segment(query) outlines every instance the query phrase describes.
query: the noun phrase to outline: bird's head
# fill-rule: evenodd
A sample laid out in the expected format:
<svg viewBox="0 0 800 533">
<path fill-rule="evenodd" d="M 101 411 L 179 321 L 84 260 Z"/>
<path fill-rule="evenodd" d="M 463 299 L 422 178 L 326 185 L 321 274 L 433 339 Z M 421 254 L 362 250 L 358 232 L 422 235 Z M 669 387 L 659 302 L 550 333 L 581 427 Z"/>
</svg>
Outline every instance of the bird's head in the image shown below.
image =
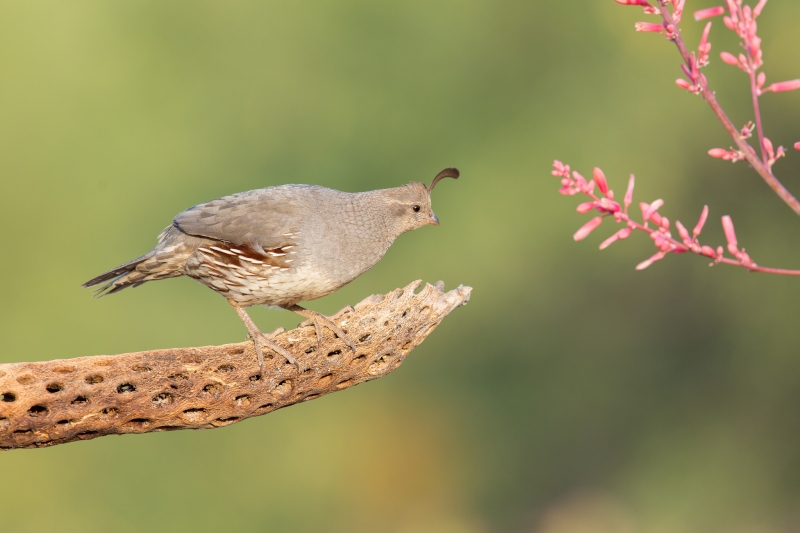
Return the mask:
<svg viewBox="0 0 800 533">
<path fill-rule="evenodd" d="M 439 226 L 439 219 L 431 209 L 431 191 L 440 180 L 448 177 L 456 179 L 461 175 L 456 168 L 446 168 L 435 176 L 429 187 L 419 182 L 412 182 L 407 185 L 388 190 L 389 209 L 393 224 L 397 235 L 431 224 Z"/>
</svg>

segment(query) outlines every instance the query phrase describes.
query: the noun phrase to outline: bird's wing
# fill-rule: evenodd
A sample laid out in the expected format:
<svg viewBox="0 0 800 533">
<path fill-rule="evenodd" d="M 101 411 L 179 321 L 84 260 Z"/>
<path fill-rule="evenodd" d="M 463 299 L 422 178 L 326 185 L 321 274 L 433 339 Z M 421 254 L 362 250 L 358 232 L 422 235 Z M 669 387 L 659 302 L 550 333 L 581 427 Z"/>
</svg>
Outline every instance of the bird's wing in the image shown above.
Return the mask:
<svg viewBox="0 0 800 533">
<path fill-rule="evenodd" d="M 304 190 L 312 187 L 302 186 L 280 186 L 239 193 L 219 198 L 187 209 L 174 218 L 173 225 L 188 235 L 204 237 L 236 244 L 253 244 L 266 248 L 272 248 L 287 244 L 297 232 L 300 224 L 309 211 L 309 202 Z"/>
</svg>

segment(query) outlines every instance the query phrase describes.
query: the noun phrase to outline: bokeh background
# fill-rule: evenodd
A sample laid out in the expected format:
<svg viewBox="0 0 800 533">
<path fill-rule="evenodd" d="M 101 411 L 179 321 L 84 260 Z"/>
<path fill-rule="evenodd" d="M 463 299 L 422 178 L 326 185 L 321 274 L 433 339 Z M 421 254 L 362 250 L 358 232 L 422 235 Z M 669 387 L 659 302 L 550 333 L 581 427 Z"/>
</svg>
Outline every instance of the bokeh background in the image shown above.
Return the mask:
<svg viewBox="0 0 800 533">
<path fill-rule="evenodd" d="M 169 280 L 96 301 L 79 283 L 147 251 L 177 211 L 224 194 L 283 183 L 314 183 L 353 192 L 429 179 L 444 166 L 459 166 L 463 178 L 437 186 L 432 203 L 443 224 L 402 236 L 377 266 L 350 285 L 309 307 L 327 313 L 419 278 L 475 287 L 470 305 L 452 314 L 400 369 L 386 378 L 224 429 L 105 438 L 47 449 L 0 453 L 0 528 L 3 532 L 280 531 L 480 533 L 775 532 L 800 531 L 800 279 L 750 274 L 732 267 L 709 268 L 703 258 L 674 255 L 640 273 L 633 267 L 654 252 L 650 239 L 639 235 L 599 253 L 596 245 L 613 231 L 610 223 L 579 244 L 570 237 L 588 216 L 575 214 L 576 198 L 561 197 L 549 166 L 556 157 L 587 174 L 600 165 L 620 195 L 631 172 L 637 175 L 636 201 L 666 200 L 663 214 L 692 226 L 705 202 L 712 212 L 703 239 L 713 245 L 723 242 L 718 216 L 731 214 L 741 242 L 760 265 L 800 268 L 800 222 L 743 162 L 733 165 L 706 157 L 707 149 L 732 144 L 701 99 L 674 87 L 680 59 L 664 38 L 632 31 L 642 11 L 603 1 L 458 0 L 387 2 L 357 1 L 1 2 L 0 17 L 0 363 L 242 341 L 246 330 L 222 298 L 189 279 Z M 800 77 L 800 2 L 775 0 L 767 5 L 760 26 L 770 82 Z M 746 77 L 717 59 L 719 50 L 737 51 L 737 39 L 716 20 L 709 78 L 724 106 L 739 125 L 751 118 Z M 787 147 L 800 139 L 800 92 L 763 97 L 768 136 Z M 253 314 L 263 330 L 295 326 L 301 319 L 287 312 L 258 309 Z M 775 168 L 790 189 L 800 193 L 800 154 L 793 152 Z M 685 37 L 695 44 L 703 25 L 686 18 Z M 721 2 L 690 0 L 689 11 Z"/>
</svg>

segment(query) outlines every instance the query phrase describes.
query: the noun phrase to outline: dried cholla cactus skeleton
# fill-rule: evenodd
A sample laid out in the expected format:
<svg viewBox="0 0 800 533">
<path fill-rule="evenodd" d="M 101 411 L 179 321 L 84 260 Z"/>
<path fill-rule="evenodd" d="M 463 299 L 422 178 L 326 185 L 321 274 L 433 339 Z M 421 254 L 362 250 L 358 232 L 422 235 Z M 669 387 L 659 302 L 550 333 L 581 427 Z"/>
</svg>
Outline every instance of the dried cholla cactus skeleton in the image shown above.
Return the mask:
<svg viewBox="0 0 800 533">
<path fill-rule="evenodd" d="M 314 325 L 306 321 L 295 330 L 274 332 L 276 342 L 302 362 L 306 369 L 302 372 L 281 357 L 268 357 L 262 374 L 256 361 L 253 343 L 150 351 L 110 356 L 98 356 L 30 363 L 0 364 L 0 449 L 37 448 L 108 435 L 222 427 L 384 376 L 398 367 L 412 349 L 421 343 L 450 312 L 468 302 L 472 288 L 463 286 L 444 293 L 444 283 L 427 284 L 416 294 L 420 281 L 385 295 L 372 295 L 353 307 L 347 307 L 330 318 L 356 341 L 357 352 L 351 355 L 344 341 L 330 333 L 325 334 L 319 349 Z"/>
</svg>

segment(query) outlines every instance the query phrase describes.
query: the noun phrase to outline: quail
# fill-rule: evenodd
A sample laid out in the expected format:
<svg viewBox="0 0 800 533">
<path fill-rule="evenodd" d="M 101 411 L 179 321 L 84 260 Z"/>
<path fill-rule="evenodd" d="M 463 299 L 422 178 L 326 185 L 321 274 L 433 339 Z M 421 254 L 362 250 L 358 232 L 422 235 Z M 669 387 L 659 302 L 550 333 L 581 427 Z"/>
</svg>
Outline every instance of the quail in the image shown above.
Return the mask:
<svg viewBox="0 0 800 533">
<path fill-rule="evenodd" d="M 355 345 L 335 323 L 324 315 L 300 306 L 299 302 L 313 300 L 330 294 L 353 280 L 376 264 L 399 235 L 429 224 L 438 225 L 439 221 L 431 208 L 430 193 L 441 178 L 459 178 L 459 170 L 448 167 L 436 175 L 429 186 L 415 181 L 400 187 L 356 193 L 349 193 L 314 185 L 281 185 L 228 195 L 190 208 L 177 215 L 171 224 L 160 233 L 157 245 L 146 254 L 87 281 L 82 287 L 100 286 L 95 292 L 96 297 L 110 294 L 151 281 L 183 276 L 191 277 L 225 297 L 244 323 L 255 346 L 259 367 L 263 371 L 265 346 L 301 369 L 295 357 L 259 330 L 244 309 L 254 305 L 276 306 L 297 313 L 313 323 L 319 345 L 323 326 L 329 328 L 355 352 Z"/>
</svg>

